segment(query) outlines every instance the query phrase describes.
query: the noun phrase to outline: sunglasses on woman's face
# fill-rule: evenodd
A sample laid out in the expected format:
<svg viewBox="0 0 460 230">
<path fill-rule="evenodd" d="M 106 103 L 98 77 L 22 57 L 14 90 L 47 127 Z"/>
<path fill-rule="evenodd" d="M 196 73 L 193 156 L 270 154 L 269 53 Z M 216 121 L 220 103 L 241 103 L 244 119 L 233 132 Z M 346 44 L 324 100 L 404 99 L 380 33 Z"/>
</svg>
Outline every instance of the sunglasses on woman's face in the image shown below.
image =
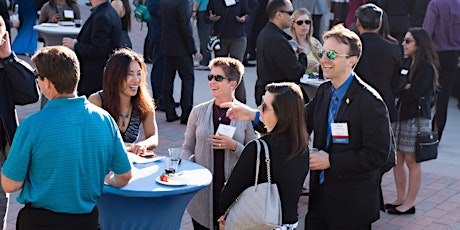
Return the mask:
<svg viewBox="0 0 460 230">
<path fill-rule="evenodd" d="M 262 114 L 263 113 L 265 113 L 267 111 L 271 111 L 274 109 L 268 109 L 268 107 L 264 101 L 261 105 Z"/>
<path fill-rule="evenodd" d="M 300 26 L 303 25 L 304 22 L 306 25 L 310 25 L 311 24 L 311 20 L 299 20 L 295 22 L 296 24 Z"/>
<path fill-rule="evenodd" d="M 404 38 L 403 41 L 407 46 L 409 44 L 414 41 L 408 38 Z"/>
<path fill-rule="evenodd" d="M 215 81 L 220 82 L 224 80 L 224 79 L 228 79 L 228 78 L 221 75 L 217 75 L 209 74 L 208 76 L 208 80 L 211 81 L 213 79 L 215 79 Z"/>
<path fill-rule="evenodd" d="M 352 56 L 351 55 L 343 54 L 339 54 L 332 50 L 326 51 L 325 51 L 322 49 L 318 51 L 318 57 L 321 59 L 324 55 L 325 54 L 328 59 L 332 61 L 332 59 L 333 61 L 336 57 L 341 56 L 348 58 Z"/>
</svg>

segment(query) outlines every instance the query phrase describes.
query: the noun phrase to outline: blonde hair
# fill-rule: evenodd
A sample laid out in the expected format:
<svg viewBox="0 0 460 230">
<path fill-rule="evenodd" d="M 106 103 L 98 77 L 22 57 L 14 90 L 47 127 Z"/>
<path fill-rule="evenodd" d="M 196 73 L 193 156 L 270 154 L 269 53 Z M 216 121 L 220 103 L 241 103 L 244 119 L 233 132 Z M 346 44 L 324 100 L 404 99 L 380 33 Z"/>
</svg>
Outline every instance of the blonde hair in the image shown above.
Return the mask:
<svg viewBox="0 0 460 230">
<path fill-rule="evenodd" d="M 298 18 L 304 15 L 306 15 L 310 18 L 311 22 L 309 26 L 310 27 L 309 31 L 306 36 L 306 39 L 309 46 L 314 56 L 319 60 L 321 58 L 319 58 L 317 53 L 322 47 L 321 42 L 317 40 L 317 39 L 313 37 L 313 29 L 314 31 L 312 17 L 310 12 L 305 8 L 300 8 L 296 10 L 295 10 L 293 14 L 293 21 L 292 25 L 290 29 L 290 33 L 294 41 L 298 42 L 299 44 L 299 39 L 296 34 L 295 27 L 295 23 Z"/>
</svg>

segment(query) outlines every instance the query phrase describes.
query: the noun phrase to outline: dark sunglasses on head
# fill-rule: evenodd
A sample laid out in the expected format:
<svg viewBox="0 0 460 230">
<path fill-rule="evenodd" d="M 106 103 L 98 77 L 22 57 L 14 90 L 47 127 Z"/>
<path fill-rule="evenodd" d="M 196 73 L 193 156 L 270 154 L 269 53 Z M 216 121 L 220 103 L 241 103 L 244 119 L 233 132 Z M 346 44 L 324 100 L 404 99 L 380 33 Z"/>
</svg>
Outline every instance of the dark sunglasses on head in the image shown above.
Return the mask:
<svg viewBox="0 0 460 230">
<path fill-rule="evenodd" d="M 291 15 L 295 12 L 293 11 L 291 11 L 279 10 L 279 12 L 285 13 L 291 16 L 293 16 Z"/>
<path fill-rule="evenodd" d="M 299 20 L 295 22 L 296 24 L 300 26 L 303 25 L 304 22 L 306 25 L 310 25 L 311 24 L 311 20 Z"/>
<path fill-rule="evenodd" d="M 209 74 L 208 76 L 208 80 L 211 81 L 213 79 L 215 79 L 215 81 L 220 82 L 224 80 L 224 79 L 228 79 L 228 78 L 221 75 L 217 75 Z"/>
<path fill-rule="evenodd" d="M 268 108 L 265 102 L 264 101 L 261 105 L 262 114 L 263 113 L 265 113 L 267 111 L 271 111 L 274 109 L 268 109 Z"/>
<path fill-rule="evenodd" d="M 343 54 L 339 54 L 332 50 L 326 51 L 326 52 L 322 49 L 318 51 L 318 57 L 321 59 L 324 55 L 324 53 L 326 53 L 326 57 L 330 60 L 334 60 L 337 56 L 342 56 L 347 58 L 351 57 L 351 55 Z"/>
<path fill-rule="evenodd" d="M 404 38 L 403 41 L 405 44 L 409 44 L 414 41 L 408 38 Z"/>
</svg>

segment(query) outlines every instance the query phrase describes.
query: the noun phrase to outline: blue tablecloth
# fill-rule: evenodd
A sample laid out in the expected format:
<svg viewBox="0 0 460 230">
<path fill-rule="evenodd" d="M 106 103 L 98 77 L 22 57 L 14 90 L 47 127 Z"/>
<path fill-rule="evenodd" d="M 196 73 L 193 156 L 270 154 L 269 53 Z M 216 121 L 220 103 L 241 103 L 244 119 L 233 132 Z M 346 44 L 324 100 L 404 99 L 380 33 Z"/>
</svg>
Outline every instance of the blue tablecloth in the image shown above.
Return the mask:
<svg viewBox="0 0 460 230">
<path fill-rule="evenodd" d="M 160 229 L 180 229 L 180 226 L 183 214 L 188 203 L 195 194 L 198 191 L 211 183 L 212 179 L 211 173 L 205 168 L 192 162 L 184 160 L 180 164 L 176 173 L 182 172 L 181 177 L 187 178 L 188 184 L 180 186 L 170 186 L 157 183 L 156 180 L 164 171 L 165 165 L 164 160 L 145 164 L 134 164 L 132 169 L 133 177 L 127 186 L 120 188 L 115 188 L 104 184 L 102 195 L 97 204 L 99 211 L 99 220 L 101 229 L 119 230 Z"/>
</svg>

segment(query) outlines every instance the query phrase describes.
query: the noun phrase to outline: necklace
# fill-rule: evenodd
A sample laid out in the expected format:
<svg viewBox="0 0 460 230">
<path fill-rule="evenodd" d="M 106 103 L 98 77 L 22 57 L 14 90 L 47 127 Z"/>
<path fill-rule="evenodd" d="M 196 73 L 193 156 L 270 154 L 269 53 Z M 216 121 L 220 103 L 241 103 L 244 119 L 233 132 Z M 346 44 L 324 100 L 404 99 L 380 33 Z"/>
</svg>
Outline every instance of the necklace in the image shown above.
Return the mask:
<svg viewBox="0 0 460 230">
<path fill-rule="evenodd" d="M 218 115 L 218 118 L 217 118 L 219 122 L 222 120 L 222 116 L 226 114 L 226 113 L 225 109 L 224 111 L 221 115 L 219 112 L 218 107 L 217 105 L 213 105 L 216 107 L 214 107 L 217 115 Z"/>
<path fill-rule="evenodd" d="M 130 112 L 129 110 L 126 114 L 120 113 L 119 116 L 122 120 L 122 127 L 124 128 L 126 124 L 125 120 L 127 120 L 129 116 Z"/>
</svg>

